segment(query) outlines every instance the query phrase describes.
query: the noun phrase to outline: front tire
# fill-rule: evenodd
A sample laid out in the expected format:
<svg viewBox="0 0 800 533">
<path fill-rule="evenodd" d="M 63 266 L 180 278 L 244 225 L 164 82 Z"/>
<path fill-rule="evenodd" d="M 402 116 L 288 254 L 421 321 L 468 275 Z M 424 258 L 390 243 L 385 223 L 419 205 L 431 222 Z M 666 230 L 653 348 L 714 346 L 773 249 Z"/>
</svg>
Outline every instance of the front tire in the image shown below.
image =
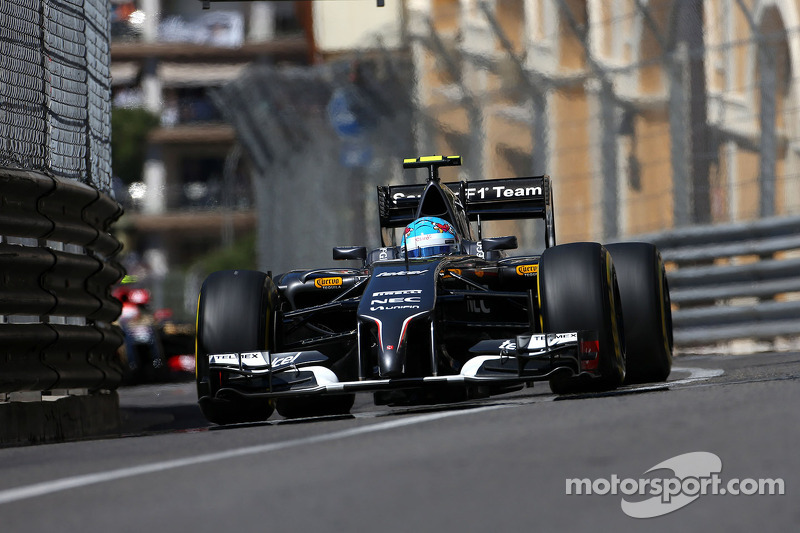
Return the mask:
<svg viewBox="0 0 800 533">
<path fill-rule="evenodd" d="M 625 367 L 624 336 L 622 310 L 616 275 L 610 253 L 598 243 L 571 243 L 548 248 L 542 254 L 539 266 L 539 298 L 543 331 L 553 333 L 584 330 L 595 331 L 599 334 L 599 348 L 598 377 L 588 380 L 579 377 L 556 374 L 550 380 L 551 390 L 557 394 L 602 390 L 612 390 L 620 386 L 625 378 Z"/>
<path fill-rule="evenodd" d="M 618 274 L 624 320 L 627 328 L 626 343 L 627 367 L 626 383 L 664 382 L 670 374 L 673 357 L 673 341 L 671 309 L 668 286 L 663 262 L 655 246 L 648 243 L 631 242 L 607 245 L 607 248 L 611 254 Z"/>
<path fill-rule="evenodd" d="M 228 270 L 212 273 L 203 284 L 198 301 L 196 343 L 197 388 L 199 404 L 204 415 L 211 422 L 221 424 L 262 421 L 268 419 L 274 409 L 272 402 L 266 399 L 230 398 L 218 397 L 217 393 L 223 386 L 223 375 L 209 372 L 208 355 L 212 354 L 270 350 L 272 340 L 272 317 L 277 301 L 277 290 L 271 278 L 263 272 L 244 270 Z"/>
</svg>

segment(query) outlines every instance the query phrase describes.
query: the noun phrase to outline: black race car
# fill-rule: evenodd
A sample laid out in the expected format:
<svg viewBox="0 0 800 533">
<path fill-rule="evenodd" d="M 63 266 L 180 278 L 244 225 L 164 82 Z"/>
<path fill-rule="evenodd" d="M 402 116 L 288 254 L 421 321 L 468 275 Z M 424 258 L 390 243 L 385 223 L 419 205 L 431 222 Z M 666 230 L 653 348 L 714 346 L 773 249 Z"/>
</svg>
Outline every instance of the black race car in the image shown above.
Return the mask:
<svg viewBox="0 0 800 533">
<path fill-rule="evenodd" d="M 458 156 L 431 156 L 404 160 L 404 168 L 427 168 L 427 184 L 378 187 L 378 205 L 383 247 L 369 251 L 363 247 L 334 247 L 333 259 L 359 261 L 361 267 L 294 270 L 280 275 L 248 270 L 229 270 L 212 273 L 204 282 L 197 302 L 196 361 L 199 404 L 208 421 L 222 424 L 266 420 L 275 409 L 287 418 L 349 413 L 356 392 L 371 391 L 376 404 L 405 405 L 459 401 L 517 390 L 535 381 L 546 380 L 555 394 L 610 390 L 630 382 L 665 381 L 671 368 L 673 346 L 670 302 L 664 266 L 655 246 L 645 243 L 602 244 L 587 242 L 556 245 L 550 177 L 544 176 L 441 183 L 438 168 L 461 164 Z M 488 220 L 543 219 L 546 248 L 540 255 L 507 256 L 517 245 L 516 237 L 482 237 L 481 224 Z"/>
</svg>

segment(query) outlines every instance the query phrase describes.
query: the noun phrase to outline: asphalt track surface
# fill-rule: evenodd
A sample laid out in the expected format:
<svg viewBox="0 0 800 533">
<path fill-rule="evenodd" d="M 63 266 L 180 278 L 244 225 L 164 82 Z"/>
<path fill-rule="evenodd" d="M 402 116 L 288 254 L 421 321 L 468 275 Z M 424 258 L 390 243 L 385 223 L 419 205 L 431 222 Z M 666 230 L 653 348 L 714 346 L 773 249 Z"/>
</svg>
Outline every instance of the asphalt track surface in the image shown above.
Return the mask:
<svg viewBox="0 0 800 533">
<path fill-rule="evenodd" d="M 625 388 L 613 394 L 577 396 L 557 400 L 544 385 L 485 400 L 444 406 L 412 408 L 375 407 L 366 394 L 358 397 L 352 416 L 283 422 L 276 413 L 268 423 L 223 427 L 209 426 L 198 413 L 192 383 L 124 388 L 120 393 L 125 432 L 123 437 L 49 445 L 0 449 L 0 532 L 89 532 L 392 531 L 799 531 L 800 521 L 800 353 L 735 356 L 684 356 L 676 359 L 669 383 Z M 686 481 L 672 470 L 647 471 L 663 461 L 692 452 L 707 452 L 720 457 L 723 487 L 731 480 L 782 480 L 784 495 L 701 495 L 681 508 L 659 517 L 632 518 L 622 510 L 622 499 L 640 503 L 652 495 L 614 494 L 566 494 L 567 479 L 588 479 L 600 492 L 615 480 L 659 478 Z"/>
</svg>

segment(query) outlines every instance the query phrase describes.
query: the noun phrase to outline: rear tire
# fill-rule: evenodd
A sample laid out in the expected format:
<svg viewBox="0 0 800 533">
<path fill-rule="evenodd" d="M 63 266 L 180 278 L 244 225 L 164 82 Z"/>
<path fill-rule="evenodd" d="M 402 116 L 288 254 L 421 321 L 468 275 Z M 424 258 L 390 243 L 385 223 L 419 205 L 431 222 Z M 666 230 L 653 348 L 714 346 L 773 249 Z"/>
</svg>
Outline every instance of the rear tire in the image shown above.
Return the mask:
<svg viewBox="0 0 800 533">
<path fill-rule="evenodd" d="M 666 380 L 671 370 L 673 355 L 673 341 L 671 309 L 668 286 L 663 262 L 655 246 L 651 244 L 634 242 L 608 245 L 607 248 L 611 254 L 618 274 L 624 320 L 627 328 L 626 343 L 627 369 L 626 383 L 662 382 Z"/>
<path fill-rule="evenodd" d="M 557 394 L 615 389 L 623 383 L 625 376 L 624 332 L 621 302 L 614 266 L 607 250 L 598 243 L 571 243 L 548 248 L 542 254 L 539 266 L 539 297 L 543 332 L 562 332 L 588 330 L 598 331 L 599 337 L 599 377 L 588 379 L 560 374 L 554 375 L 550 380 L 551 390 Z"/>
<path fill-rule="evenodd" d="M 273 403 L 268 399 L 220 398 L 216 394 L 222 385 L 220 375 L 210 375 L 207 355 L 212 354 L 270 350 L 272 340 L 272 315 L 277 301 L 277 289 L 269 276 L 262 272 L 243 270 L 228 270 L 212 273 L 203 284 L 198 301 L 196 341 L 196 351 L 197 385 L 199 404 L 204 415 L 211 422 L 221 424 L 262 421 L 268 419 L 274 409 Z"/>
</svg>

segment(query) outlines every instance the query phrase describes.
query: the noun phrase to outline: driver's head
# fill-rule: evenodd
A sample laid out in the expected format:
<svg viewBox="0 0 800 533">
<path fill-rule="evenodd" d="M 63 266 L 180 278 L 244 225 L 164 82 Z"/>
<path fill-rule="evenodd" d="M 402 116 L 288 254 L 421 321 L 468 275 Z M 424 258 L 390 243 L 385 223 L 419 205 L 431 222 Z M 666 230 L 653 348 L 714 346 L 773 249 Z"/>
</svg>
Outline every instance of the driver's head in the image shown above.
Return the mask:
<svg viewBox="0 0 800 533">
<path fill-rule="evenodd" d="M 401 245 L 401 249 L 406 250 L 410 258 L 428 257 L 435 255 L 454 253 L 458 251 L 458 238 L 452 225 L 442 218 L 426 216 L 414 221 L 405 228 Z"/>
</svg>

